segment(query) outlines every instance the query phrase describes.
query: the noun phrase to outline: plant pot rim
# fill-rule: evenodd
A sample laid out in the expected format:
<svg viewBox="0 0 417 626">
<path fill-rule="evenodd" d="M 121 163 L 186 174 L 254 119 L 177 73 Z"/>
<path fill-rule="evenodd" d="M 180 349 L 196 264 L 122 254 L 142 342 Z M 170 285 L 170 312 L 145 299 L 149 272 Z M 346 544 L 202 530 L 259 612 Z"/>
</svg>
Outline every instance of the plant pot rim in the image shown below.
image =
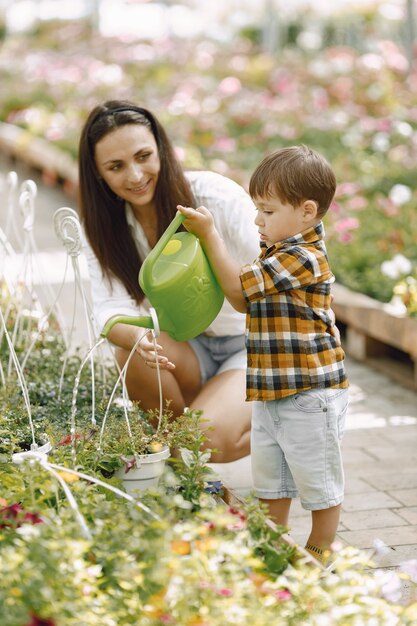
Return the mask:
<svg viewBox="0 0 417 626">
<path fill-rule="evenodd" d="M 135 458 L 138 465 L 140 464 L 151 463 L 166 459 L 170 456 L 170 449 L 166 444 L 160 451 L 156 452 L 152 452 L 144 454 L 140 454 L 132 455 L 131 458 Z"/>
</svg>

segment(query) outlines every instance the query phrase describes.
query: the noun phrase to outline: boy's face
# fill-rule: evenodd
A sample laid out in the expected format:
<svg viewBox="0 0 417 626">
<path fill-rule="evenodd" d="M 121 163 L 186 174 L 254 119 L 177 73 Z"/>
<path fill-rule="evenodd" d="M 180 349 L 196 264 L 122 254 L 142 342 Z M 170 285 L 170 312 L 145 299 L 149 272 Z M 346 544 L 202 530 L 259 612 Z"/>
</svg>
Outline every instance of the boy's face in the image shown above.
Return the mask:
<svg viewBox="0 0 417 626">
<path fill-rule="evenodd" d="M 311 201 L 307 201 L 296 207 L 290 204 L 284 203 L 275 197 L 260 198 L 256 196 L 253 200 L 257 209 L 257 214 L 255 220 L 260 236 L 261 242 L 265 242 L 268 247 L 278 242 L 286 239 L 306 230 L 314 221 L 309 210 Z"/>
</svg>

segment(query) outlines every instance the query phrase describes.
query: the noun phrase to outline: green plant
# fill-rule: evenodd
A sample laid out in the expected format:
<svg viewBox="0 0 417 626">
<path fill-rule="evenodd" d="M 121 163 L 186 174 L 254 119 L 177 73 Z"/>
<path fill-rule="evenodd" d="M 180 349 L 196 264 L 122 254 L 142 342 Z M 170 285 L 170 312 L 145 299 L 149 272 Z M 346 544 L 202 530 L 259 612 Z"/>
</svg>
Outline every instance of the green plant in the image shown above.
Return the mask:
<svg viewBox="0 0 417 626">
<path fill-rule="evenodd" d="M 210 459 L 212 451 L 211 449 L 203 449 L 203 445 L 207 441 L 207 437 L 201 428 L 201 411 L 192 411 L 188 410 L 184 413 L 187 418 L 187 430 L 185 439 L 178 441 L 177 449 L 179 456 L 175 457 L 171 460 L 177 478 L 179 482 L 179 488 L 184 499 L 190 502 L 194 511 L 199 509 L 201 505 L 200 500 L 202 495 L 207 487 L 207 481 L 213 479 L 213 473 L 207 465 Z"/>
<path fill-rule="evenodd" d="M 129 403 L 127 414 L 129 426 L 126 421 L 126 417 L 121 407 L 116 407 L 110 412 L 103 429 L 98 423 L 96 427 L 84 423 L 73 435 L 58 430 L 53 437 L 55 444 L 52 453 L 55 460 L 66 463 L 72 459 L 75 451 L 77 466 L 86 470 L 100 471 L 106 476 L 111 476 L 118 468 L 125 467 L 127 471 L 136 465 L 136 456 L 162 451 L 165 446 L 171 449 L 184 448 L 194 443 L 193 436 L 196 431 L 196 413 L 191 411 L 175 419 L 167 406 L 160 417 L 158 410 L 143 412 L 137 403 Z"/>
<path fill-rule="evenodd" d="M 371 572 L 369 560 L 353 548 L 338 553 L 334 572 L 323 572 L 295 555 L 282 536 L 284 529 L 268 524 L 263 507 L 249 497 L 242 505 L 230 507 L 206 492 L 208 451 L 202 451 L 206 439 L 200 427 L 201 412 L 187 410 L 179 420 L 172 420 L 167 407 L 157 434 L 155 428 L 156 412 L 143 415 L 137 405 L 128 406 L 133 430 L 139 438 L 136 447 L 149 446 L 157 435 L 179 452 L 159 490 L 144 492 L 137 501 L 114 489 L 120 485 L 112 478 L 104 480 L 97 465 L 100 419 L 94 428 L 90 420 L 91 382 L 86 372 L 77 406 L 76 433 L 69 432 L 74 375 L 79 371 L 79 357 L 72 359 L 60 393 L 58 389 L 62 354 L 56 329 L 39 339 L 27 370 L 28 384 L 36 380 L 39 384 L 29 388 L 37 433 L 47 432 L 53 446 L 53 455 L 15 465 L 9 461 L 17 442 L 28 435 L 28 414 L 13 373 L 0 391 L 0 435 L 3 447 L 0 456 L 0 599 L 2 626 L 127 626 L 135 623 L 141 626 L 222 626 L 226 623 L 236 626 L 268 626 L 309 625 L 355 626 L 365 624 L 414 626 L 417 618 L 417 603 L 401 604 L 400 589 L 402 577 L 412 585 L 417 579 L 416 561 L 407 562 L 400 574 Z M 103 441 L 119 460 L 130 444 L 123 408 L 115 402 L 109 413 Z M 104 414 L 107 403 L 105 399 L 96 406 L 97 418 Z M 75 465 L 86 477 L 73 469 L 72 441 L 75 445 Z"/>
</svg>

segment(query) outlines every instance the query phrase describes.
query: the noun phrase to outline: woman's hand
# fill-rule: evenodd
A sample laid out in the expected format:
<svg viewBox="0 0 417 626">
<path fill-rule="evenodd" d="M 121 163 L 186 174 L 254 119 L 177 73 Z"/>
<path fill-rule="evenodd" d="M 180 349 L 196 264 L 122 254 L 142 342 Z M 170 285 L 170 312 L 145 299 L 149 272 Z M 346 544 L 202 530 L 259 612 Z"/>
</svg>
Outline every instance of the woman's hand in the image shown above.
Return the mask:
<svg viewBox="0 0 417 626">
<path fill-rule="evenodd" d="M 167 357 L 159 354 L 159 352 L 163 350 L 162 346 L 154 342 L 152 338 L 152 333 L 150 330 L 142 339 L 136 348 L 137 353 L 148 367 L 155 368 L 157 367 L 157 361 L 160 368 L 163 369 L 171 370 L 175 369 L 175 364 L 169 361 Z"/>
</svg>

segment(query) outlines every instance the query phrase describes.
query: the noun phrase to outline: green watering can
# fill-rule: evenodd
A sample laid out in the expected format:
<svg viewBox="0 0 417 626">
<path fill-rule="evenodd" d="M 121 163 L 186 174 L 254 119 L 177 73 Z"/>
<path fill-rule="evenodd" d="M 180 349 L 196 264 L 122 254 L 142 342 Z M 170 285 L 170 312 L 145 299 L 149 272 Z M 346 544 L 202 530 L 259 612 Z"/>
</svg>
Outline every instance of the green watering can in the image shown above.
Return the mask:
<svg viewBox="0 0 417 626">
<path fill-rule="evenodd" d="M 166 332 L 177 341 L 186 341 L 205 331 L 215 318 L 222 307 L 224 296 L 218 284 L 198 239 L 195 235 L 189 232 L 176 232 L 186 216 L 178 212 L 176 216 L 143 262 L 139 275 L 139 284 L 154 309 L 149 316 L 113 316 L 105 325 L 101 333 L 101 337 L 107 337 L 112 327 L 118 322 L 156 330 L 157 335 L 160 329 Z"/>
</svg>

